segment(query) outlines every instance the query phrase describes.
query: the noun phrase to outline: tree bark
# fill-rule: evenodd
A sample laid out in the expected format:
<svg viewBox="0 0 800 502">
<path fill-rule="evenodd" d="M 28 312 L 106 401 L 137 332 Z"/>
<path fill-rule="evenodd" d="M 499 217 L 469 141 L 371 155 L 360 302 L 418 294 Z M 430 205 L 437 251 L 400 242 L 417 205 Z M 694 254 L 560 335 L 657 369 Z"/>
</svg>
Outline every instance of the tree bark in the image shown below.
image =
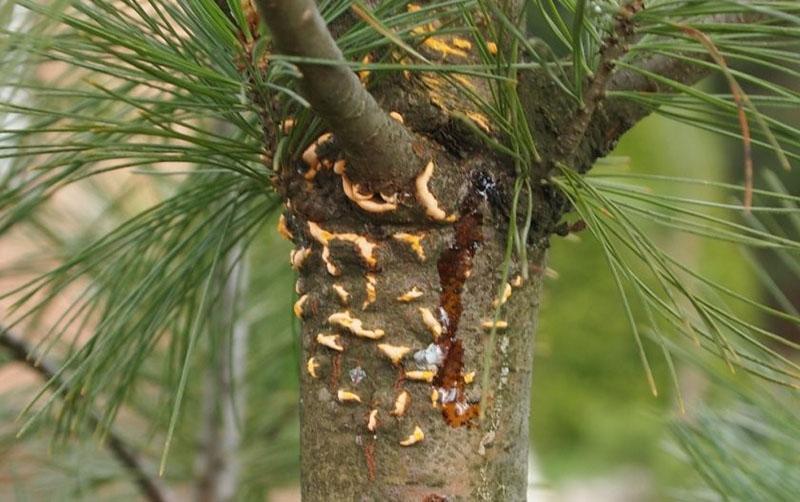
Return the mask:
<svg viewBox="0 0 800 502">
<path fill-rule="evenodd" d="M 329 258 L 342 273 L 332 277 L 316 242 L 302 266 L 298 286 L 301 302 L 303 362 L 301 382 L 301 464 L 303 501 L 352 500 L 356 501 L 525 500 L 528 450 L 528 422 L 534 333 L 540 292 L 543 252 L 533 258 L 530 279 L 513 288 L 500 317 L 509 327 L 497 331 L 488 389 L 480 389 L 483 355 L 490 342 L 489 330 L 481 325 L 492 318 L 505 237 L 485 200 L 477 196 L 478 203 L 451 226 L 382 227 L 383 237 L 368 235 L 377 245 L 377 263 L 371 272 L 365 268 L 352 245 L 332 246 Z M 423 370 L 413 353 L 438 346 L 444 355 L 432 382 L 410 380 L 406 372 Z M 381 329 L 385 334 L 377 340 L 361 337 L 332 320 L 330 316 L 344 312 L 361 321 L 363 330 Z M 398 232 L 423 233 L 424 261 L 405 243 L 391 237 Z M 411 349 L 396 366 L 377 346 L 385 343 Z M 303 245 L 314 239 L 304 231 L 309 223 L 293 215 L 294 240 Z M 327 222 L 321 226 L 332 233 L 363 233 L 364 227 Z M 444 332 L 435 339 L 419 308 L 431 311 Z M 410 404 L 401 416 L 392 416 L 399 395 L 408 391 Z M 317 335 L 336 334 L 341 351 L 319 343 Z M 425 438 L 409 447 L 400 445 L 419 426 Z M 375 277 L 375 301 L 369 303 L 366 274 Z M 416 287 L 423 295 L 406 303 L 397 298 Z M 333 286 L 343 287 L 350 295 L 345 305 Z M 352 392 L 361 402 L 349 401 L 339 391 Z M 370 431 L 370 413 L 377 413 L 377 426 Z M 479 420 L 479 403 L 486 407 L 483 420 Z M 463 379 L 473 371 L 477 373 L 468 385 Z"/>
</svg>

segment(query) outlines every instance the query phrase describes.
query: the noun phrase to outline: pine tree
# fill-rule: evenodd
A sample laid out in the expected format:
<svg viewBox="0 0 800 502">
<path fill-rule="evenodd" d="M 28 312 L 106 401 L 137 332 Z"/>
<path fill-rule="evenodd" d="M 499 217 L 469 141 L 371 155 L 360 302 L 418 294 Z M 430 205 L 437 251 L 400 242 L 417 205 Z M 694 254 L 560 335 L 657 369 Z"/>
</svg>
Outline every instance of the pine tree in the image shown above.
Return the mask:
<svg viewBox="0 0 800 502">
<path fill-rule="evenodd" d="M 789 438 L 781 454 L 750 438 L 745 422 L 708 410 L 700 423 L 674 422 L 675 437 L 713 490 L 732 498 L 789 500 L 800 479 L 779 488 L 767 481 L 797 453 L 799 417 L 788 408 L 800 383 L 796 343 L 740 314 L 739 305 L 797 326 L 800 318 L 789 301 L 776 308 L 693 270 L 666 251 L 644 230 L 643 220 L 749 249 L 773 252 L 798 276 L 798 200 L 766 173 L 767 188 L 755 188 L 754 147 L 770 153 L 763 165 L 787 170 L 800 154 L 800 133 L 787 111 L 798 108 L 800 5 L 785 0 L 449 0 L 425 2 L 343 0 L 171 1 L 95 0 L 42 2 L 15 0 L 3 4 L 3 127 L 0 230 L 3 238 L 35 235 L 49 261 L 21 261 L 17 270 L 32 277 L 2 294 L 9 307 L 0 340 L 12 358 L 35 366 L 48 383 L 23 411 L 22 436 L 46 426 L 60 442 L 79 430 L 96 430 L 129 477 L 150 501 L 171 498 L 164 485 L 193 478 L 190 468 L 159 481 L 143 458 L 161 449 L 161 474 L 200 437 L 199 500 L 258 498 L 260 469 L 288 472 L 292 467 L 270 464 L 269 454 L 285 447 L 274 425 L 297 412 L 290 389 L 273 389 L 275 373 L 299 374 L 300 468 L 304 500 L 525 500 L 531 379 L 536 321 L 551 239 L 583 231 L 601 243 L 653 393 L 657 391 L 646 349 L 659 349 L 675 381 L 675 359 L 720 362 L 728 372 L 751 375 L 731 387 L 766 424 Z M 602 170 L 620 137 L 653 112 L 738 140 L 743 147 L 744 184 Z M 301 325 L 296 339 L 272 336 L 290 321 L 259 309 L 286 310 L 287 290 L 253 287 L 289 273 L 259 246 L 268 222 L 294 246 L 289 261 L 297 276 L 293 312 Z M 54 200 L 77 185 L 106 205 L 98 223 L 75 235 L 71 218 L 52 213 Z M 677 197 L 651 187 L 712 184 L 730 197 L 726 203 Z M 145 418 L 151 430 L 132 446 L 114 427 L 123 410 Z M 776 468 L 759 470 L 713 453 L 720 449 L 773 458 Z M 712 74 L 725 84 L 722 93 L 697 84 Z M 22 332 L 44 332 L 35 347 Z"/>
</svg>

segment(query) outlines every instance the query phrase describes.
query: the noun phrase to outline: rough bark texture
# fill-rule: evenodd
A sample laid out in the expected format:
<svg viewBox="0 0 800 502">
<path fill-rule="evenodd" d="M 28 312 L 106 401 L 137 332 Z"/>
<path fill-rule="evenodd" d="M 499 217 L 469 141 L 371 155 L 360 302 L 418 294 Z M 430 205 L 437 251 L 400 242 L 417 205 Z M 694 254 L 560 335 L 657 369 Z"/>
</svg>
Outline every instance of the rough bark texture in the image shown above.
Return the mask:
<svg viewBox="0 0 800 502">
<path fill-rule="evenodd" d="M 528 441 L 528 421 L 534 328 L 540 289 L 541 254 L 535 258 L 530 279 L 513 290 L 500 318 L 510 324 L 497 334 L 484 420 L 479 422 L 477 405 L 484 390 L 480 388 L 482 358 L 489 342 L 489 331 L 480 324 L 492 318 L 504 237 L 487 201 L 475 192 L 476 212 L 461 214 L 460 224 L 416 228 L 381 226 L 381 236 L 360 225 L 323 224 L 327 230 L 367 235 L 377 243 L 376 300 L 363 308 L 367 300 L 365 273 L 369 273 L 351 245 L 333 246 L 329 254 L 342 274 L 333 278 L 321 258 L 321 247 L 312 244 L 313 252 L 302 266 L 298 292 L 307 296 L 303 306 L 303 362 L 301 388 L 302 499 L 310 501 L 347 500 L 525 500 Z M 432 311 L 444 330 L 437 343 L 448 348 L 438 376 L 432 383 L 404 379 L 404 371 L 419 369 L 412 354 L 436 342 L 418 309 L 422 307 Z M 378 340 L 360 338 L 328 321 L 330 315 L 346 311 L 363 322 L 364 329 L 382 329 L 386 334 Z M 422 262 L 409 245 L 391 238 L 392 232 L 425 231 L 422 242 L 426 259 Z M 398 366 L 376 348 L 381 342 L 412 349 Z M 341 353 L 316 342 L 318 333 L 340 333 Z M 410 405 L 402 416 L 391 416 L 398 395 L 405 390 L 411 395 Z M 399 445 L 419 425 L 425 439 L 411 446 Z M 478 371 L 472 384 L 457 384 L 447 378 L 448 371 L 459 379 L 472 371 Z M 424 293 L 419 299 L 405 303 L 396 298 L 415 287 Z M 296 241 L 300 241 L 307 223 L 295 217 L 291 225 Z M 362 402 L 340 402 L 336 393 L 341 389 L 358 395 Z M 331 285 L 343 286 L 351 295 L 345 306 Z M 377 410 L 377 429 L 368 431 L 370 411 Z M 311 357 L 317 366 L 315 379 L 305 366 Z M 456 402 L 442 403 L 449 392 Z M 431 394 L 435 389 L 440 397 L 432 404 Z M 461 288 L 457 283 L 468 274 Z"/>
<path fill-rule="evenodd" d="M 481 122 L 480 111 L 456 92 L 443 75 L 421 74 L 387 76 L 370 89 L 383 109 L 397 113 L 412 137 L 412 158 L 398 159 L 411 165 L 428 166 L 409 181 L 397 180 L 391 193 L 356 185 L 349 177 L 351 163 L 346 142 L 336 134 L 320 139 L 309 156 L 283 171 L 278 185 L 288 202 L 283 222 L 296 247 L 291 259 L 299 272 L 297 314 L 302 320 L 301 415 L 301 468 L 304 501 L 357 501 L 524 500 L 527 486 L 528 426 L 534 331 L 547 238 L 554 230 L 564 207 L 548 186 L 535 184 L 532 196 L 535 214 L 530 240 L 530 263 L 512 262 L 509 279 L 521 276 L 525 267 L 529 278 L 510 288 L 511 295 L 502 306 L 500 320 L 507 323 L 491 342 L 490 327 L 501 273 L 514 180 L 512 161 L 488 151 L 464 123 L 464 116 Z M 493 342 L 488 389 L 481 389 L 484 355 Z M 363 200 L 382 206 L 391 200 L 398 207 L 386 212 L 369 211 L 358 202 Z M 381 349 L 382 343 L 407 352 L 395 363 Z M 487 83 L 472 79 L 468 85 L 488 96 Z M 432 371 L 428 381 L 415 380 L 413 372 Z M 407 302 L 397 298 L 414 290 L 422 295 Z M 425 54 L 433 60 L 443 56 L 431 50 Z M 411 441 L 417 428 L 425 437 Z M 425 353 L 433 357 L 426 362 L 416 360 Z M 401 395 L 410 398 L 404 406 Z"/>
<path fill-rule="evenodd" d="M 433 162 L 432 172 L 416 169 L 416 179 L 396 179 L 387 193 L 372 186 L 357 186 L 352 178 L 349 139 L 339 136 L 332 122 L 334 136 L 321 139 L 311 153 L 282 172 L 278 185 L 288 202 L 283 222 L 296 247 L 291 260 L 299 272 L 297 315 L 302 319 L 301 416 L 301 464 L 303 501 L 358 501 L 525 500 L 527 487 L 528 427 L 534 332 L 548 235 L 554 232 L 565 205 L 548 185 L 534 182 L 531 196 L 535 214 L 529 240 L 530 263 L 511 262 L 509 280 L 527 272 L 528 279 L 517 283 L 501 310 L 500 320 L 508 324 L 491 339 L 490 328 L 501 273 L 514 180 L 513 162 L 488 150 L 464 122 L 464 116 L 493 132 L 491 123 L 440 74 L 388 75 L 370 87 L 382 110 L 396 112 L 412 138 L 412 156 L 394 161 L 423 167 Z M 393 200 L 397 208 L 383 213 L 365 210 L 360 200 L 380 205 Z M 482 389 L 484 355 L 493 343 L 488 389 Z M 407 352 L 396 364 L 379 347 L 382 343 Z M 427 368 L 416 359 L 424 352 L 442 357 Z M 486 82 L 471 79 L 468 84 L 477 92 L 489 96 Z M 413 371 L 434 370 L 429 381 L 413 380 Z M 447 62 L 448 56 L 420 46 L 429 58 Z M 423 295 L 405 303 L 397 298 L 415 289 Z M 404 447 L 418 429 L 425 437 Z M 434 322 L 427 320 L 420 308 L 429 311 Z M 404 392 L 411 400 L 402 406 Z"/>
</svg>

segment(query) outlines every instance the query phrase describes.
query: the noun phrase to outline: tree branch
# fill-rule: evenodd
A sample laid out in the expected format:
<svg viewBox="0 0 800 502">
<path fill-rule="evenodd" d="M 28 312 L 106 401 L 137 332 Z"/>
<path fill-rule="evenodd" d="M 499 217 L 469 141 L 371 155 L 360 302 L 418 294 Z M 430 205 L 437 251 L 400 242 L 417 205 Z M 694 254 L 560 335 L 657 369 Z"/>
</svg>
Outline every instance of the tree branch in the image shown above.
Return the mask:
<svg viewBox="0 0 800 502">
<path fill-rule="evenodd" d="M 296 63 L 303 76 L 301 85 L 305 96 L 318 114 L 324 118 L 348 156 L 348 175 L 356 181 L 371 184 L 374 190 L 401 184 L 416 175 L 423 165 L 412 152 L 412 135 L 400 124 L 383 111 L 352 70 L 345 65 L 343 56 L 327 28 L 313 0 L 256 0 L 260 15 L 271 31 L 277 50 L 286 55 L 329 60 L 343 64 L 326 64 Z"/>
<path fill-rule="evenodd" d="M 615 17 L 614 27 L 611 35 L 606 38 L 600 50 L 600 62 L 594 75 L 590 80 L 582 97 L 583 104 L 576 112 L 574 118 L 566 124 L 566 129 L 562 135 L 560 145 L 563 158 L 569 160 L 574 153 L 574 149 L 579 146 L 589 126 L 598 105 L 605 97 L 606 87 L 614 71 L 615 63 L 628 52 L 628 43 L 634 34 L 634 29 L 632 17 L 644 7 L 644 0 L 632 0 L 621 6 Z"/>
<path fill-rule="evenodd" d="M 575 153 L 575 167 L 582 171 L 588 170 L 596 159 L 604 156 L 612 150 L 621 136 L 641 120 L 654 111 L 652 108 L 620 98 L 604 100 L 598 107 L 587 125 L 582 140 Z M 635 61 L 634 66 L 643 72 L 632 68 L 622 69 L 611 74 L 603 90 L 603 97 L 607 91 L 634 91 L 654 93 L 668 92 L 672 89 L 669 85 L 650 78 L 644 72 L 664 77 L 686 85 L 695 84 L 711 73 L 709 69 L 685 60 L 658 54 Z M 691 20 L 686 24 L 699 25 L 706 23 L 721 23 L 742 24 L 755 22 L 763 18 L 763 14 L 754 11 L 749 13 L 733 13 L 719 14 L 696 20 Z M 709 55 L 704 59 L 711 60 Z"/>
<path fill-rule="evenodd" d="M 123 467 L 130 474 L 142 493 L 145 499 L 151 502 L 168 502 L 172 500 L 168 490 L 157 478 L 151 476 L 145 469 L 139 457 L 129 445 L 119 436 L 110 430 L 106 436 L 106 445 L 111 453 Z M 4 327 L 0 325 L 0 346 L 6 349 L 14 360 L 26 365 L 47 381 L 54 381 L 55 385 L 59 386 L 63 383 L 61 379 L 56 377 L 58 370 L 48 361 L 34 362 L 33 350 L 27 342 L 13 334 Z M 88 419 L 94 427 L 101 421 L 93 412 Z"/>
</svg>

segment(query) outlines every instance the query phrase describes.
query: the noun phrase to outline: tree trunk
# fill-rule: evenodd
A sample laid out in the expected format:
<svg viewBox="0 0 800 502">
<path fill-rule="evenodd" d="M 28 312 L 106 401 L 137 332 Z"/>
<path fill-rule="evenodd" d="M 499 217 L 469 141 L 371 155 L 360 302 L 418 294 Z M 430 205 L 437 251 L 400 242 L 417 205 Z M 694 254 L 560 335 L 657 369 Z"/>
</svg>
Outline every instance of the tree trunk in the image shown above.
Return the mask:
<svg viewBox="0 0 800 502">
<path fill-rule="evenodd" d="M 324 135 L 306 150 L 299 161 L 283 170 L 278 185 L 288 202 L 282 229 L 297 244 L 291 260 L 299 271 L 297 315 L 302 318 L 301 437 L 302 494 L 305 501 L 351 501 L 524 500 L 527 486 L 528 426 L 533 340 L 546 238 L 561 214 L 549 188 L 539 184 L 521 198 L 531 197 L 536 218 L 530 236 L 530 264 L 511 263 L 508 289 L 503 288 L 499 330 L 492 332 L 496 298 L 502 274 L 515 174 L 514 161 L 490 152 L 460 116 L 492 128 L 481 112 L 440 75 L 386 76 L 371 86 L 373 96 L 361 95 L 362 104 L 324 114 L 336 136 Z M 360 143 L 356 134 L 339 135 L 342 113 L 354 121 L 371 114 L 385 115 L 390 110 L 389 128 L 405 127 L 401 133 L 366 133 L 370 142 Z M 337 67 L 304 68 L 306 95 L 315 96 L 314 86 L 333 77 L 318 76 Z M 463 77 L 479 95 L 490 95 L 487 82 Z M 484 378 L 484 356 L 490 361 L 488 378 Z M 350 94 L 357 97 L 362 86 L 358 81 Z"/>
<path fill-rule="evenodd" d="M 458 220 L 451 225 L 406 225 L 384 224 L 380 227 L 336 221 L 310 222 L 292 210 L 287 220 L 298 247 L 292 258 L 299 269 L 297 314 L 302 318 L 301 439 L 302 492 L 304 501 L 389 500 L 417 501 L 454 500 L 525 500 L 528 452 L 528 425 L 534 330 L 540 291 L 543 253 L 532 259 L 529 281 L 514 280 L 521 270 L 512 268 L 510 296 L 501 309 L 501 320 L 509 324 L 496 332 L 488 389 L 481 389 L 483 358 L 491 339 L 487 324 L 492 322 L 506 236 L 486 199 L 475 192 L 463 196 Z M 366 263 L 357 246 L 343 238 L 330 237 L 327 252 L 317 238 L 320 228 L 334 235 L 359 235 L 375 244 L 372 266 Z M 398 233 L 423 235 L 420 249 L 397 237 Z M 386 343 L 405 353 L 395 365 L 391 359 L 400 355 L 380 350 Z M 423 293 L 417 298 L 397 299 L 411 291 Z M 426 323 L 421 307 L 434 315 Z M 413 439 L 417 426 L 425 438 Z M 400 396 L 406 392 L 411 399 L 404 405 Z M 374 302 L 367 288 L 374 281 Z"/>
<path fill-rule="evenodd" d="M 334 134 L 325 134 L 281 170 L 275 184 L 288 205 L 278 228 L 296 244 L 290 260 L 299 273 L 295 314 L 302 319 L 301 436 L 302 495 L 304 501 L 358 501 L 525 500 L 527 484 L 528 427 L 534 332 L 548 235 L 554 232 L 565 207 L 562 199 L 540 179 L 551 166 L 535 165 L 536 175 L 518 200 L 518 207 L 531 207 L 533 219 L 527 241 L 529 264 L 510 257 L 508 283 L 501 286 L 509 223 L 524 224 L 512 203 L 519 165 L 488 147 L 480 136 L 500 134 L 480 108 L 459 90 L 462 85 L 489 101 L 492 93 L 487 81 L 459 74 L 459 87 L 445 76 L 429 73 L 384 73 L 371 82 L 369 93 L 346 65 L 300 65 L 303 93 Z M 257 2 L 281 52 L 295 56 L 344 61 L 312 0 L 264 0 Z M 429 59 L 445 62 L 461 40 L 443 36 L 421 49 Z M 545 119 L 539 127 L 552 136 L 556 130 Z"/>
</svg>

